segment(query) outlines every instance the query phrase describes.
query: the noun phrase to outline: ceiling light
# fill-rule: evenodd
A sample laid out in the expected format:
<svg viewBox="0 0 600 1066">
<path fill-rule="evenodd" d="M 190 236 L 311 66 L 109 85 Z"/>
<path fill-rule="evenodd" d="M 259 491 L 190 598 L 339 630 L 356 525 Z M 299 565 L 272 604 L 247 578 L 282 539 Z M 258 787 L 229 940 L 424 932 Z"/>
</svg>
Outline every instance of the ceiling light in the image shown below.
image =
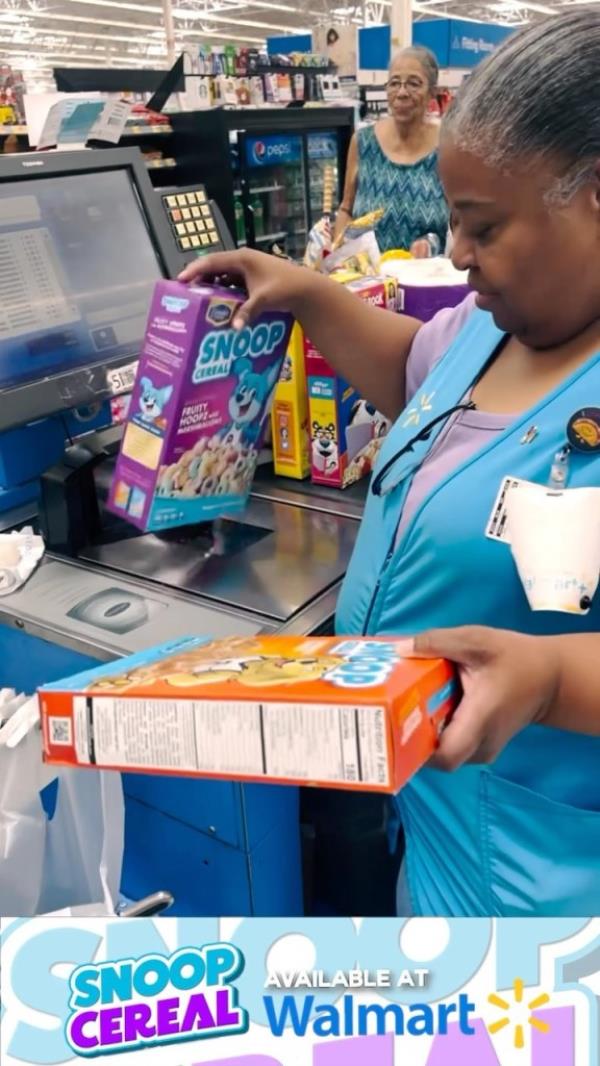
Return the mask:
<svg viewBox="0 0 600 1066">
<path fill-rule="evenodd" d="M 67 2 L 103 7 L 116 8 L 125 10 L 138 11 L 147 14 L 157 14 L 162 16 L 163 10 L 160 6 L 156 6 L 134 3 L 129 0 L 126 2 L 120 2 L 120 0 L 64 0 Z"/>
<path fill-rule="evenodd" d="M 536 3 L 532 3 L 528 1 L 521 5 L 514 5 L 518 8 L 534 11 L 538 13 L 552 15 L 558 14 L 555 8 Z"/>
<path fill-rule="evenodd" d="M 121 0 L 65 0 L 65 2 L 110 8 L 138 11 L 148 14 L 157 14 L 162 16 L 163 8 L 129 2 L 121 2 Z M 220 15 L 213 12 L 207 12 L 196 9 L 174 8 L 172 14 L 174 19 L 189 20 L 199 19 L 204 22 L 210 21 L 231 23 L 231 17 L 227 15 Z M 295 32 L 295 26 L 268 23 L 241 19 L 235 17 L 236 25 L 290 32 Z"/>
<path fill-rule="evenodd" d="M 53 12 L 39 13 L 30 13 L 27 14 L 29 19 L 42 18 L 48 21 L 77 22 L 83 22 L 87 24 L 101 26 L 109 26 L 121 28 L 130 28 L 136 30 L 156 30 L 155 24 L 150 24 L 107 19 L 89 18 L 91 17 L 80 15 L 70 15 L 58 14 Z"/>
<path fill-rule="evenodd" d="M 274 10 L 288 12 L 293 14 L 297 14 L 297 8 L 292 5 L 266 2 L 257 2 L 257 0 L 252 0 L 251 6 L 267 10 Z M 246 7 L 250 5 L 242 5 Z"/>
<path fill-rule="evenodd" d="M 454 16 L 444 8 L 442 9 L 425 6 L 427 0 L 423 0 L 423 3 L 412 3 L 412 11 L 428 15 L 432 18 L 438 18 L 442 19 Z M 461 22 L 466 22 L 477 25 L 481 25 L 485 23 L 484 18 L 476 18 L 462 14 L 462 11 L 459 17 Z M 384 3 L 384 0 L 379 1 Z M 503 24 L 508 26 L 508 23 Z"/>
<path fill-rule="evenodd" d="M 28 19 L 43 19 L 47 21 L 62 21 L 70 24 L 80 22 L 90 25 L 132 29 L 137 31 L 146 30 L 152 32 L 165 33 L 153 24 L 130 22 L 119 20 L 93 18 L 80 15 L 63 15 L 52 12 L 28 12 Z M 206 37 L 229 40 L 237 40 L 249 43 L 264 44 L 264 37 L 259 37 L 227 33 L 216 28 L 211 33 L 200 30 L 193 30 L 178 28 L 176 32 L 176 38 L 197 37 Z M 131 35 L 133 41 L 138 40 L 137 36 Z"/>
<path fill-rule="evenodd" d="M 108 54 L 101 50 L 97 52 L 84 54 L 77 54 L 74 58 L 72 52 L 61 52 L 44 54 L 39 57 L 47 62 L 52 62 L 75 59 L 78 61 L 93 61 L 105 66 L 107 62 L 142 63 L 148 62 L 142 57 L 128 55 L 124 56 Z M 31 58 L 30 53 L 24 52 L 21 48 L 17 51 L 11 49 L 10 51 L 3 46 L 6 52 L 12 58 L 19 57 L 16 62 L 26 61 Z"/>
<path fill-rule="evenodd" d="M 294 14 L 297 14 L 297 8 L 288 4 L 271 3 L 254 0 L 250 3 L 240 2 L 240 0 L 226 0 L 218 5 L 213 3 L 210 10 L 217 11 L 225 11 L 232 9 L 248 8 L 249 7 L 270 10 L 281 11 Z M 196 11 L 203 10 L 202 6 L 198 7 L 194 0 L 190 0 L 190 4 L 189 8 L 184 4 L 185 10 Z"/>
<path fill-rule="evenodd" d="M 218 40 L 235 41 L 264 45 L 265 41 L 265 37 L 250 36 L 245 34 L 233 34 L 226 30 L 216 26 L 212 31 L 185 29 L 177 27 L 175 31 L 176 38 L 191 38 L 190 44 L 194 44 L 194 38 L 201 37 L 208 37 L 212 41 Z"/>
<path fill-rule="evenodd" d="M 232 20 L 232 15 L 217 14 L 214 12 L 203 11 L 196 9 L 192 9 L 174 8 L 172 12 L 173 18 L 189 22 L 197 20 L 201 22 L 211 22 L 209 21 L 230 23 Z M 296 26 L 291 27 L 289 24 L 276 24 L 259 21 L 244 19 L 239 19 L 236 14 L 235 19 L 236 24 L 250 27 L 288 32 L 291 30 L 297 32 Z M 84 0 L 84 2 L 96 3 L 98 0 Z M 74 0 L 74 2 L 79 2 L 79 0 Z"/>
<path fill-rule="evenodd" d="M 101 37 L 102 41 L 109 41 L 140 46 L 156 47 L 159 42 L 151 37 L 136 37 L 132 35 L 117 35 L 102 33 Z M 85 39 L 98 39 L 100 35 L 97 30 L 90 30 L 90 32 L 69 30 L 68 36 L 61 37 L 62 43 L 68 43 L 68 39 L 72 38 Z M 39 28 L 36 35 L 38 42 L 41 37 L 51 36 L 50 32 Z M 164 35 L 162 32 L 160 37 L 164 43 Z M 163 49 L 166 54 L 166 41 Z"/>
<path fill-rule="evenodd" d="M 505 10 L 509 12 L 521 12 L 527 10 L 531 10 L 541 14 L 556 15 L 556 9 L 548 6 L 527 0 L 523 0 L 523 3 L 518 0 L 503 0 L 500 4 L 494 5 L 494 10 L 499 11 Z"/>
<path fill-rule="evenodd" d="M 247 7 L 286 12 L 296 15 L 299 13 L 297 6 L 291 4 L 267 2 L 267 0 L 252 0 L 248 3 L 243 2 L 239 3 L 235 0 L 227 0 L 227 3 L 220 8 L 220 10 L 227 10 L 228 7 L 237 8 L 247 8 Z M 303 8 L 301 14 L 318 18 L 322 18 L 326 12 L 307 9 Z M 390 5 L 391 7 L 391 0 L 389 0 Z"/>
</svg>

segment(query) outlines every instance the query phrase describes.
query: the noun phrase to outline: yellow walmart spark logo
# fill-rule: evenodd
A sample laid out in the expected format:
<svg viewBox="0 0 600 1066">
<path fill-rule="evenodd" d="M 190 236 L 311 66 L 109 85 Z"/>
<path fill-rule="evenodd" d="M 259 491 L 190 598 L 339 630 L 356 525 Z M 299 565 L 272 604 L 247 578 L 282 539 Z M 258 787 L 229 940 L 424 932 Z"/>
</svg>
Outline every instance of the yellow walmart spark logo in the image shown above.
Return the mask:
<svg viewBox="0 0 600 1066">
<path fill-rule="evenodd" d="M 550 1002 L 550 997 L 544 993 L 531 1000 L 526 1006 L 531 1012 L 527 1020 L 527 1024 L 541 1033 L 547 1034 L 550 1030 L 550 1025 L 535 1016 L 534 1011 L 544 1006 Z M 495 993 L 488 996 L 488 1002 L 509 1015 L 511 1011 L 511 1004 L 504 998 Z M 514 1022 L 514 1048 L 523 1049 L 525 1045 L 525 1032 L 523 1024 Z M 499 1032 L 511 1024 L 511 1019 L 508 1015 L 488 1025 L 489 1032 L 493 1035 Z M 519 1005 L 523 1004 L 524 983 L 522 979 L 516 978 L 513 983 L 513 987 L 515 1004 Z"/>
<path fill-rule="evenodd" d="M 423 393 L 416 402 L 416 405 L 410 408 L 403 424 L 403 428 L 413 425 L 418 426 L 420 422 L 421 414 L 432 411 L 432 402 L 436 392 L 432 392 L 431 394 Z"/>
</svg>

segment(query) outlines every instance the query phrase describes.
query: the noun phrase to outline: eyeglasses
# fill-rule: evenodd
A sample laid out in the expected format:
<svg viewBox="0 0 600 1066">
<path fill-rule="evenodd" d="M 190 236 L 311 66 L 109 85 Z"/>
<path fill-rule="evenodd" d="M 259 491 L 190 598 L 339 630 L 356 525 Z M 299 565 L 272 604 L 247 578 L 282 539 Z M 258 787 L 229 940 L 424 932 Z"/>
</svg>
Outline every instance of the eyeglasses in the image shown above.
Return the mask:
<svg viewBox="0 0 600 1066">
<path fill-rule="evenodd" d="M 420 462 L 412 467 L 408 463 L 398 474 L 394 479 L 390 478 L 390 484 L 384 485 L 388 474 L 403 456 L 412 452 L 415 444 L 428 439 L 432 431 L 439 423 L 447 421 L 451 416 L 459 411 L 476 410 L 476 404 L 472 401 L 456 405 L 437 416 L 427 424 L 396 453 L 388 460 L 372 481 L 371 490 L 374 495 L 379 497 L 386 495 L 401 484 L 409 474 L 414 472 L 421 464 Z"/>
<path fill-rule="evenodd" d="M 411 76 L 405 79 L 394 77 L 387 82 L 385 87 L 388 93 L 397 94 L 403 87 L 411 95 L 415 95 L 422 91 L 425 86 L 425 82 L 415 76 Z"/>
</svg>

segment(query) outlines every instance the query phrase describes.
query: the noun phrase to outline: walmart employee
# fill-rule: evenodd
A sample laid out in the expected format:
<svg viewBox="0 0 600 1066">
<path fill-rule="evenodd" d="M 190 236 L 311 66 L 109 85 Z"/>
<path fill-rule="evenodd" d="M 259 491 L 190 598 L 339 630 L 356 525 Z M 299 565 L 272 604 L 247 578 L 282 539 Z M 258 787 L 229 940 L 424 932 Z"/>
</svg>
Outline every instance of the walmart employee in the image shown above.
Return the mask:
<svg viewBox="0 0 600 1066">
<path fill-rule="evenodd" d="M 472 625 L 494 626 L 533 635 L 600 631 L 600 591 L 581 615 L 531 609 L 509 545 L 489 533 L 499 490 L 508 476 L 547 486 L 557 456 L 562 456 L 566 489 L 600 485 L 600 450 L 571 448 L 569 432 L 581 411 L 591 406 L 600 431 L 600 12 L 586 10 L 543 21 L 509 38 L 469 79 L 443 122 L 440 142 L 439 169 L 453 217 L 455 267 L 468 271 L 474 294 L 459 308 L 442 312 L 428 325 L 367 306 L 338 284 L 299 267 L 250 251 L 212 256 L 186 270 L 185 280 L 204 274 L 241 276 L 250 295 L 239 315 L 240 326 L 265 308 L 290 309 L 332 365 L 395 423 L 381 449 L 353 559 L 339 601 L 336 630 L 342 634 L 414 635 L 433 628 Z M 452 774 L 427 766 L 395 797 L 407 841 L 403 891 L 407 913 L 418 915 L 587 915 L 600 913 L 600 738 L 587 708 L 576 697 L 547 721 L 524 712 L 506 724 L 506 707 L 500 702 L 485 724 L 490 743 L 483 738 L 472 753 L 482 761 L 464 764 Z"/>
</svg>

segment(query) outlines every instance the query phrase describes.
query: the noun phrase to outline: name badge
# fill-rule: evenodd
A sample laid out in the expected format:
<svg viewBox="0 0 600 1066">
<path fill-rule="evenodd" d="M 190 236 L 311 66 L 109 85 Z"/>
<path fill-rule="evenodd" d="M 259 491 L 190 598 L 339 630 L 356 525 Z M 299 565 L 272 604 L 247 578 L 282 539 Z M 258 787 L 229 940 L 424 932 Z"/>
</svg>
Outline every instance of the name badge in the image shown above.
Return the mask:
<svg viewBox="0 0 600 1066">
<path fill-rule="evenodd" d="M 545 490 L 543 486 L 515 477 L 507 476 L 502 481 L 490 513 L 485 532 L 486 537 L 499 542 L 510 545 L 510 535 L 508 527 L 508 512 L 506 504 L 508 492 L 527 486 L 529 490 L 539 490 L 542 494 Z"/>
<path fill-rule="evenodd" d="M 600 573 L 600 488 L 553 489 L 520 479 L 508 477 L 503 479 L 486 528 L 486 536 L 510 545 L 516 568 L 531 609 L 535 611 L 557 611 L 581 615 L 587 614 L 597 589 Z"/>
</svg>

